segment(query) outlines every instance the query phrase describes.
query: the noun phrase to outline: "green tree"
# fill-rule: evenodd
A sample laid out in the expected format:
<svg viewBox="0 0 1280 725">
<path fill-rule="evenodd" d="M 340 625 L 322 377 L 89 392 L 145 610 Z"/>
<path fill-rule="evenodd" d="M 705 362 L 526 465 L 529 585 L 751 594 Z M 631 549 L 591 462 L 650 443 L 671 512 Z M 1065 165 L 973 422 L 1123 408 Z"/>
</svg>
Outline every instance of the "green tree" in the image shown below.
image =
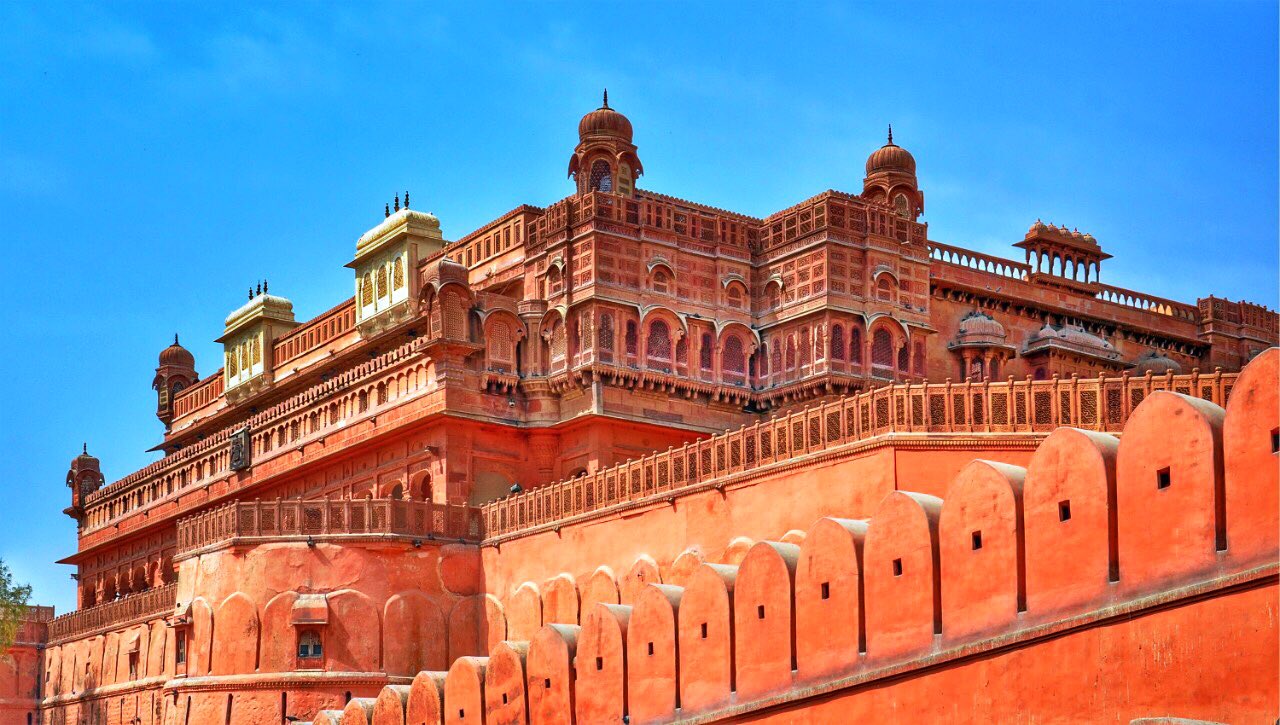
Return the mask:
<svg viewBox="0 0 1280 725">
<path fill-rule="evenodd" d="M 18 627 L 27 609 L 28 601 L 32 591 L 29 585 L 16 584 L 7 565 L 0 558 L 0 653 L 7 651 L 16 636 Z"/>
</svg>

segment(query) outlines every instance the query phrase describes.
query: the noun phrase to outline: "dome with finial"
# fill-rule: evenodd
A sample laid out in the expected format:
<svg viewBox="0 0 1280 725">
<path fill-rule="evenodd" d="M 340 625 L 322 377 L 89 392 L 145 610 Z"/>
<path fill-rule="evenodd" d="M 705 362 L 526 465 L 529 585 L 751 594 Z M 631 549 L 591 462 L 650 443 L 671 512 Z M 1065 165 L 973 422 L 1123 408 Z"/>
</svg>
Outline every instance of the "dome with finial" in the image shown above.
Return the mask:
<svg viewBox="0 0 1280 725">
<path fill-rule="evenodd" d="M 164 349 L 159 356 L 159 365 L 164 366 L 168 365 L 186 367 L 194 367 L 195 363 L 193 354 L 179 344 L 178 335 L 175 333 L 173 344 Z"/>
<path fill-rule="evenodd" d="M 1179 374 L 1183 371 L 1181 364 L 1157 351 L 1150 351 L 1138 357 L 1133 368 L 1132 373 L 1136 375 L 1144 375 L 1149 372 L 1156 375 L 1163 375 L 1171 371 L 1175 374 Z"/>
<path fill-rule="evenodd" d="M 969 343 L 980 342 L 1003 342 L 1007 335 L 1004 326 L 987 313 L 975 309 L 962 318 L 958 326 L 957 341 Z"/>
<path fill-rule="evenodd" d="M 888 139 L 886 144 L 872 153 L 868 158 L 866 164 L 866 173 L 868 177 L 880 173 L 899 173 L 914 176 L 916 172 L 916 163 L 914 157 L 906 150 L 893 142 L 892 126 L 889 126 Z"/>
<path fill-rule="evenodd" d="M 609 136 L 619 138 L 628 143 L 632 143 L 633 131 L 631 123 L 624 115 L 609 107 L 607 89 L 604 93 L 601 107 L 584 115 L 579 124 L 579 138 L 583 141 L 592 136 Z"/>
</svg>

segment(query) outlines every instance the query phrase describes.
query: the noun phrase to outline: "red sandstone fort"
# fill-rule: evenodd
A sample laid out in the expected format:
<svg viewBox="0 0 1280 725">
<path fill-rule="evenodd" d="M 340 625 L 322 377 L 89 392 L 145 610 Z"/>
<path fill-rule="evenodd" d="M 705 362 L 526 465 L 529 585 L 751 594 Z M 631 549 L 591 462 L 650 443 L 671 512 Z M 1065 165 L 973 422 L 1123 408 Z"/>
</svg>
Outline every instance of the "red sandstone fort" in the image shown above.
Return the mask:
<svg viewBox="0 0 1280 725">
<path fill-rule="evenodd" d="M 760 219 L 645 190 L 631 123 L 606 100 L 582 119 L 568 167 L 573 193 L 544 208 L 522 205 L 455 241 L 444 240 L 438 219 L 399 200 L 354 245 L 354 296 L 302 323 L 287 299 L 262 288 L 224 320 L 224 365 L 204 378 L 179 342 L 161 351 L 154 379 L 163 458 L 110 484 L 88 450 L 73 458 L 66 481 L 79 547 L 60 562 L 75 567 L 80 608 L 64 615 L 33 607 L 0 671 L 0 718 L 6 723 L 216 725 L 300 722 L 376 725 L 669 722 L 1153 722 L 1176 717 L 1227 723 L 1273 722 L 1280 697 L 1277 565 L 1280 426 L 1278 315 L 1262 306 L 1209 296 L 1187 305 L 1102 282 L 1106 252 L 1091 234 L 1034 220 L 1011 260 L 930 240 L 913 156 L 892 139 L 869 155 L 860 193 L 825 191 Z"/>
</svg>

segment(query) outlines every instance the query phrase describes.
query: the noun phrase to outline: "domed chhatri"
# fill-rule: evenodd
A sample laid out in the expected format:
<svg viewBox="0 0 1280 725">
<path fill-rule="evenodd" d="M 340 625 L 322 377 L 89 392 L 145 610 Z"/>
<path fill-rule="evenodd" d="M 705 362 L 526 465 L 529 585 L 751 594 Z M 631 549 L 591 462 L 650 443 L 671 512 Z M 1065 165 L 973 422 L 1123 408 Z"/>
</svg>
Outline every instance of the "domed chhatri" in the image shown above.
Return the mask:
<svg viewBox="0 0 1280 725">
<path fill-rule="evenodd" d="M 1155 375 L 1164 375 L 1168 373 L 1178 374 L 1182 373 L 1182 365 L 1178 362 L 1157 351 L 1151 351 L 1140 356 L 1136 361 L 1131 373 L 1135 375 L 1144 375 L 1148 373 Z"/>
<path fill-rule="evenodd" d="M 980 310 L 974 310 L 966 315 L 959 323 L 957 335 L 957 343 L 1003 343 L 1007 335 L 1005 328 L 1002 324 L 986 313 Z"/>
<path fill-rule="evenodd" d="M 632 125 L 625 115 L 609 107 L 607 89 L 603 93 L 602 106 L 584 115 L 580 121 L 578 130 L 580 141 L 584 141 L 593 136 L 607 136 L 620 139 L 631 144 L 633 137 L 633 130 Z"/>
<path fill-rule="evenodd" d="M 916 162 L 911 153 L 893 142 L 892 126 L 889 126 L 887 143 L 875 151 L 868 157 L 865 168 L 867 178 L 882 173 L 899 173 L 914 176 L 916 172 Z"/>
<path fill-rule="evenodd" d="M 568 175 L 576 180 L 579 193 L 608 192 L 629 196 L 634 195 L 637 179 L 645 173 L 633 143 L 633 125 L 624 115 L 609 107 L 607 89 L 604 93 L 601 107 L 584 115 L 579 124 L 579 141 L 569 162 Z"/>
<path fill-rule="evenodd" d="M 173 344 L 164 349 L 159 356 L 159 365 L 163 366 L 167 365 L 189 367 L 194 367 L 195 363 L 193 354 L 185 348 L 180 345 L 178 336 L 175 332 Z"/>
</svg>

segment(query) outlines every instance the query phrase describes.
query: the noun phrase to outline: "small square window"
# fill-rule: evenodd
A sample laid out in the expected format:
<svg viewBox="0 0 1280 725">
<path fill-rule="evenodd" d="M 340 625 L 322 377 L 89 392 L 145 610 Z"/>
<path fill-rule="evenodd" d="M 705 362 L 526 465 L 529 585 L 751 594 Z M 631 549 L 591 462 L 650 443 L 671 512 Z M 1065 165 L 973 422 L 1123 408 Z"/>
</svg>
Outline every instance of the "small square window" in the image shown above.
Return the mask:
<svg viewBox="0 0 1280 725">
<path fill-rule="evenodd" d="M 901 576 L 903 572 L 902 560 L 899 558 L 893 560 L 892 565 L 893 572 L 894 576 Z"/>
<path fill-rule="evenodd" d="M 1171 483 L 1171 475 L 1169 466 L 1157 471 L 1157 489 L 1166 489 L 1170 487 Z"/>
<path fill-rule="evenodd" d="M 981 531 L 973 531 L 971 534 L 971 540 L 972 550 L 978 550 L 982 548 L 982 538 Z"/>
<path fill-rule="evenodd" d="M 1071 519 L 1071 509 L 1069 500 L 1064 500 L 1059 502 L 1058 507 L 1060 522 L 1065 522 Z"/>
</svg>

